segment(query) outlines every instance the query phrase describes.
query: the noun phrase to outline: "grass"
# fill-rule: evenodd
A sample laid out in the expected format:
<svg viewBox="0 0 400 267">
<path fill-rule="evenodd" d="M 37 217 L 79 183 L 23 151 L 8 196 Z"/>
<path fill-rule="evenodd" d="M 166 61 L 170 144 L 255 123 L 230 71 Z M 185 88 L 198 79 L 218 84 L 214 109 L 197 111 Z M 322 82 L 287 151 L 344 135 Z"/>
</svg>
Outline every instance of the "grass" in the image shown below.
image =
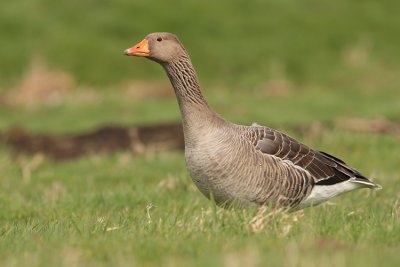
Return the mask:
<svg viewBox="0 0 400 267">
<path fill-rule="evenodd" d="M 124 0 L 116 0 L 111 3 L 90 1 L 60 1 L 40 0 L 36 1 L 20 0 L 12 3 L 4 2 L 0 4 L 0 34 L 2 41 L 0 48 L 0 59 L 3 65 L 0 69 L 1 85 L 5 86 L 16 83 L 33 56 L 43 57 L 53 67 L 57 67 L 72 73 L 79 83 L 100 86 L 111 86 L 128 78 L 149 80 L 165 78 L 163 72 L 148 61 L 133 71 L 131 59 L 121 57 L 123 50 L 139 41 L 151 31 L 169 31 L 178 34 L 189 51 L 204 82 L 226 84 L 238 88 L 258 86 L 272 78 L 284 76 L 297 83 L 307 83 L 311 81 L 328 84 L 365 63 L 383 64 L 387 70 L 399 69 L 400 53 L 400 38 L 397 32 L 400 19 L 397 15 L 399 1 L 389 0 L 377 2 L 373 0 L 353 1 L 340 0 L 334 2 L 309 0 L 305 1 L 285 0 L 255 1 L 252 5 L 239 0 L 231 1 L 169 1 L 149 0 L 145 2 Z"/>
<path fill-rule="evenodd" d="M 3 147 L 0 157 L 1 186 L 0 203 L 0 265 L 9 266 L 71 266 L 105 266 L 109 265 L 130 266 L 189 266 L 233 266 L 239 265 L 257 266 L 266 264 L 296 266 L 395 266 L 399 261 L 400 228 L 399 179 L 397 164 L 399 139 L 395 136 L 348 132 L 338 127 L 314 138 L 294 134 L 300 139 L 313 146 L 338 155 L 382 185 L 384 190 L 376 192 L 361 190 L 336 198 L 329 204 L 292 214 L 268 211 L 258 215 L 256 210 L 225 210 L 216 208 L 196 190 L 185 169 L 183 155 L 178 152 L 161 152 L 138 156 L 125 153 L 110 155 L 94 155 L 68 162 L 56 163 L 39 155 L 14 158 L 8 148 Z M 253 95 L 229 94 L 231 101 L 229 105 L 225 101 L 228 94 L 216 89 L 208 94 L 217 110 L 235 121 L 244 122 L 254 116 L 259 123 L 275 125 L 280 128 L 315 121 L 333 122 L 335 118 L 346 115 L 352 100 L 337 101 L 348 95 L 358 99 L 359 107 L 354 115 L 369 114 L 379 110 L 381 115 L 398 119 L 395 112 L 396 98 L 381 94 L 369 95 L 341 91 L 326 103 L 319 103 L 313 100 L 323 99 L 321 91 L 307 90 L 291 96 L 267 96 L 257 99 Z M 179 116 L 175 99 L 126 100 L 126 97 L 105 95 L 101 101 L 85 101 L 72 104 L 67 101 L 55 107 L 19 108 L 18 115 L 8 108 L 0 108 L 4 129 L 17 122 L 35 131 L 66 132 L 78 132 L 111 122 L 123 124 L 142 123 L 159 120 L 172 121 Z M 283 102 L 288 108 L 287 115 L 278 120 L 272 114 Z M 264 114 L 260 114 L 259 106 L 265 103 Z M 306 111 L 296 112 L 300 107 L 308 106 Z M 330 106 L 325 113 L 315 111 Z M 165 117 L 158 117 L 161 108 Z M 370 111 L 368 103 L 375 104 Z M 145 114 L 143 118 L 134 114 Z"/>
<path fill-rule="evenodd" d="M 61 164 L 55 164 L 46 160 L 32 170 L 30 180 L 20 176 L 21 170 L 31 159 L 22 160 L 12 165 L 10 159 L 2 155 L 2 172 L 4 176 L 1 186 L 4 192 L 1 198 L 1 262 L 4 266 L 29 264 L 33 266 L 71 265 L 71 261 L 78 266 L 119 265 L 191 265 L 206 265 L 216 266 L 243 261 L 256 267 L 255 262 L 268 262 L 274 265 L 292 264 L 306 266 L 314 264 L 332 266 L 373 266 L 379 263 L 384 266 L 394 266 L 398 259 L 397 251 L 400 240 L 399 231 L 399 204 L 394 197 L 400 188 L 395 182 L 396 175 L 385 175 L 379 180 L 387 188 L 377 194 L 361 191 L 335 199 L 335 204 L 306 210 L 303 215 L 278 213 L 272 217 L 267 216 L 258 228 L 254 227 L 255 210 L 231 211 L 218 209 L 213 213 L 213 207 L 194 188 L 184 170 L 182 155 L 177 153 L 165 153 L 133 158 L 129 153 L 106 157 L 98 156 Z M 349 141 L 353 138 L 349 136 L 343 139 Z"/>
<path fill-rule="evenodd" d="M 0 118 L 0 132 L 18 124 L 34 132 L 59 133 L 88 131 L 107 124 L 127 125 L 174 121 L 180 118 L 174 97 L 135 97 L 123 90 L 121 84 L 138 81 L 167 83 L 165 75 L 159 66 L 142 59 L 121 57 L 122 50 L 140 40 L 149 32 L 167 30 L 178 34 L 191 54 L 210 104 L 227 119 L 244 124 L 255 122 L 284 130 L 311 146 L 338 156 L 383 186 L 383 190 L 376 192 L 361 190 L 341 196 L 322 206 L 290 214 L 270 210 L 260 213 L 254 208 L 225 210 L 216 207 L 196 190 L 185 168 L 183 155 L 178 152 L 159 152 L 140 155 L 121 153 L 110 155 L 93 155 L 66 162 L 54 162 L 40 155 L 16 157 L 10 149 L 0 143 L 0 266 L 320 266 L 398 266 L 400 262 L 400 176 L 398 168 L 399 138 L 394 135 L 347 131 L 334 125 L 338 119 L 345 117 L 381 118 L 399 123 L 400 81 L 398 76 L 400 57 L 398 1 L 303 1 L 256 1 L 251 4 L 240 1 L 126 1 L 36 1 L 20 0 L 0 3 Z M 69 89 L 60 101 L 54 103 L 40 102 L 30 106 L 23 103 L 3 104 L 2 98 L 18 90 L 31 61 L 40 58 L 52 70 L 60 70 L 73 78 L 75 87 Z M 315 122 L 333 125 L 328 131 L 314 135 L 302 135 L 292 130 L 294 126 L 308 125 Z M 147 90 L 143 84 L 137 90 Z"/>
</svg>

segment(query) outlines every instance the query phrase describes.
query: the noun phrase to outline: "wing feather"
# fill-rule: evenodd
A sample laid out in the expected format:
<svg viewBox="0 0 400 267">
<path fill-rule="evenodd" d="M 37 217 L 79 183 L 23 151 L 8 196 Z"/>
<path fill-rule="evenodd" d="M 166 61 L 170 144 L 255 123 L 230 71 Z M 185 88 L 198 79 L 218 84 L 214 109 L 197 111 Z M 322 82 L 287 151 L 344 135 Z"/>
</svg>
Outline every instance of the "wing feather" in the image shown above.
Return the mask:
<svg viewBox="0 0 400 267">
<path fill-rule="evenodd" d="M 342 182 L 354 177 L 364 180 L 368 182 L 370 181 L 358 171 L 346 165 L 346 163 L 340 159 L 324 152 L 314 150 L 289 136 L 273 129 L 260 126 L 256 126 L 252 135 L 257 137 L 254 143 L 257 149 L 261 151 L 262 153 L 280 158 L 283 160 L 289 160 L 295 165 L 308 171 L 314 179 L 314 183 L 320 185 L 330 185 Z"/>
</svg>

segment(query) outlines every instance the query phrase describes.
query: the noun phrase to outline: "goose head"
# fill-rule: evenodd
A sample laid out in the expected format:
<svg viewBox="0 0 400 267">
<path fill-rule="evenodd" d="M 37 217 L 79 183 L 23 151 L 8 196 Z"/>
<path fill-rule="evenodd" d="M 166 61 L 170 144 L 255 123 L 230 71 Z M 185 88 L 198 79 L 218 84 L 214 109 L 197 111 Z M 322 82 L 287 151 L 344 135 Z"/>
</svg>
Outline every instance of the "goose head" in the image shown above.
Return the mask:
<svg viewBox="0 0 400 267">
<path fill-rule="evenodd" d="M 159 32 L 157 33 L 152 33 L 146 36 L 142 41 L 135 45 L 130 48 L 126 49 L 124 52 L 125 55 L 132 56 L 145 57 L 155 61 L 162 64 L 173 62 L 177 58 L 187 53 L 178 38 L 174 34 L 163 32 Z"/>
</svg>

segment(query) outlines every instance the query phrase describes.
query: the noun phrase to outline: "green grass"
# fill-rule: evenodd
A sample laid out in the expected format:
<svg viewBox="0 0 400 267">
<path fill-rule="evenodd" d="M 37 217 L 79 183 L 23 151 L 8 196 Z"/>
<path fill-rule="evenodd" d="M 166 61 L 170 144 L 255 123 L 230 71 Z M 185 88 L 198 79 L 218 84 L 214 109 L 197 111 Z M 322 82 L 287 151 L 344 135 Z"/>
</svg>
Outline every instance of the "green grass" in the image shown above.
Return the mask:
<svg viewBox="0 0 400 267">
<path fill-rule="evenodd" d="M 72 161 L 57 163 L 38 155 L 14 158 L 8 148 L 3 147 L 0 156 L 0 260 L 0 266 L 71 266 L 92 266 L 107 265 L 130 266 L 189 266 L 234 266 L 238 264 L 249 266 L 267 265 L 278 266 L 396 266 L 400 260 L 398 253 L 400 241 L 400 221 L 398 157 L 399 140 L 396 136 L 348 132 L 338 127 L 316 138 L 293 134 L 310 145 L 341 157 L 383 186 L 383 190 L 376 192 L 361 190 L 336 198 L 329 204 L 292 214 L 278 213 L 269 216 L 267 211 L 263 220 L 258 227 L 254 224 L 255 210 L 225 210 L 216 208 L 196 190 L 185 169 L 183 155 L 178 152 L 161 152 L 140 156 L 123 153 L 111 155 L 94 155 Z M 208 96 L 217 110 L 234 121 L 250 123 L 249 118 L 253 118 L 259 123 L 274 125 L 282 129 L 288 126 L 317 121 L 332 123 L 337 117 L 346 116 L 353 105 L 357 106 L 352 115 L 370 117 L 378 114 L 399 120 L 396 110 L 398 100 L 395 93 L 366 95 L 353 91 L 335 93 L 307 90 L 291 96 L 257 97 L 240 92 L 230 94 L 223 90 L 208 91 Z M 123 97 L 106 95 L 102 101 L 70 103 L 66 102 L 55 107 L 18 108 L 19 114 L 8 108 L 0 109 L 3 130 L 17 122 L 34 131 L 61 132 L 79 132 L 112 122 L 121 124 L 148 123 L 160 120 L 171 121 L 178 119 L 178 109 L 174 99 L 127 100 Z M 274 112 L 283 104 L 289 109 L 279 120 Z M 225 102 L 229 95 L 230 103 Z"/>
<path fill-rule="evenodd" d="M 126 79 L 159 80 L 164 78 L 162 71 L 149 62 L 133 69 L 135 65 L 130 58 L 122 57 L 122 51 L 141 40 L 148 33 L 156 31 L 169 31 L 178 34 L 190 53 L 203 80 L 208 83 L 228 83 L 232 87 L 252 87 L 282 75 L 298 83 L 307 83 L 315 81 L 326 84 L 331 83 L 350 72 L 354 72 L 354 65 L 363 67 L 364 63 L 382 64 L 388 70 L 399 69 L 400 55 L 400 37 L 397 33 L 400 19 L 397 13 L 400 3 L 394 0 L 332 1 L 259 0 L 249 3 L 239 0 L 169 1 L 151 0 L 145 1 L 116 0 L 112 2 L 82 1 L 21 0 L 12 2 L 4 1 L 0 4 L 0 78 L 0 85 L 9 85 L 16 82 L 34 55 L 43 57 L 50 65 L 72 73 L 79 83 L 92 85 L 109 86 Z M 356 56 L 355 62 L 348 59 L 352 51 L 361 52 L 361 60 Z"/>
<path fill-rule="evenodd" d="M 31 172 L 30 180 L 21 176 L 21 169 L 29 163 L 30 159 L 22 159 L 14 163 L 5 155 L 1 156 L 2 186 L 1 205 L 1 231 L 0 254 L 3 266 L 18 265 L 43 266 L 68 265 L 75 261 L 78 266 L 119 265 L 153 265 L 168 264 L 184 266 L 188 264 L 217 266 L 230 261 L 256 262 L 270 263 L 276 265 L 295 263 L 303 267 L 318 263 L 329 266 L 375 266 L 379 264 L 385 266 L 395 266 L 399 259 L 398 252 L 400 239 L 399 204 L 395 197 L 400 188 L 395 181 L 399 176 L 386 168 L 379 179 L 386 189 L 374 195 L 367 191 L 359 191 L 334 200 L 334 204 L 306 210 L 297 223 L 293 221 L 296 214 L 277 214 L 263 223 L 259 232 L 254 232 L 251 221 L 255 214 L 254 210 L 232 211 L 218 209 L 214 215 L 212 205 L 195 190 L 184 169 L 182 155 L 177 153 L 164 153 L 142 157 L 133 157 L 129 154 L 121 154 L 107 157 L 96 156 L 61 164 L 55 164 L 46 160 Z M 378 153 L 388 151 L 393 144 L 389 138 Z M 353 142 L 353 136 L 343 136 L 344 145 Z M 146 211 L 149 204 L 155 205 L 150 210 L 151 222 Z M 287 227 L 292 227 L 287 234 Z"/>
<path fill-rule="evenodd" d="M 180 118 L 175 98 L 136 98 L 122 92 L 121 84 L 136 80 L 168 82 L 160 66 L 143 59 L 122 57 L 122 51 L 140 40 L 148 33 L 156 31 L 176 32 L 190 52 L 210 104 L 227 119 L 244 124 L 255 122 L 283 130 L 311 146 L 338 156 L 384 187 L 378 192 L 360 190 L 336 198 L 330 203 L 298 213 L 266 212 L 262 217 L 253 209 L 224 210 L 216 207 L 201 195 L 194 186 L 185 168 L 183 154 L 179 152 L 160 152 L 143 155 L 133 155 L 127 152 L 110 155 L 93 155 L 65 162 L 54 162 L 40 155 L 16 157 L 10 149 L 0 143 L 0 266 L 383 266 L 398 266 L 400 262 L 400 176 L 398 167 L 400 142 L 398 136 L 347 131 L 334 125 L 342 117 L 383 118 L 400 123 L 400 67 L 399 2 L 394 0 L 374 1 L 296 1 L 285 0 L 255 1 L 136 1 L 78 1 L 22 0 L 0 2 L 0 132 L 18 124 L 33 132 L 56 133 L 79 133 L 110 124 L 126 125 L 176 121 Z M 19 83 L 31 60 L 39 56 L 50 68 L 66 72 L 75 79 L 78 88 L 53 105 L 2 105 L 2 95 Z M 315 122 L 334 126 L 318 135 L 300 135 L 292 127 L 306 125 Z M 270 81 L 284 82 L 289 90 L 283 93 L 271 87 Z M 96 88 L 93 97 L 88 97 L 82 87 Z"/>
</svg>

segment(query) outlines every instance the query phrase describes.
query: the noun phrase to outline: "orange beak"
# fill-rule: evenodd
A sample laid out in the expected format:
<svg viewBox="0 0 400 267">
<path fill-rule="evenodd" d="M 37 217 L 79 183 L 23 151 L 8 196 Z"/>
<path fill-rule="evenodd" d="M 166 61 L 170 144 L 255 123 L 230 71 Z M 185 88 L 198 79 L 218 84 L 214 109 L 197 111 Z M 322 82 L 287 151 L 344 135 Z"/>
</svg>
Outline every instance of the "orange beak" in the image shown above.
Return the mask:
<svg viewBox="0 0 400 267">
<path fill-rule="evenodd" d="M 126 55 L 131 56 L 135 56 L 146 57 L 150 55 L 150 51 L 148 47 L 148 41 L 149 40 L 145 39 L 144 40 L 132 47 L 125 50 L 124 53 Z"/>
</svg>

